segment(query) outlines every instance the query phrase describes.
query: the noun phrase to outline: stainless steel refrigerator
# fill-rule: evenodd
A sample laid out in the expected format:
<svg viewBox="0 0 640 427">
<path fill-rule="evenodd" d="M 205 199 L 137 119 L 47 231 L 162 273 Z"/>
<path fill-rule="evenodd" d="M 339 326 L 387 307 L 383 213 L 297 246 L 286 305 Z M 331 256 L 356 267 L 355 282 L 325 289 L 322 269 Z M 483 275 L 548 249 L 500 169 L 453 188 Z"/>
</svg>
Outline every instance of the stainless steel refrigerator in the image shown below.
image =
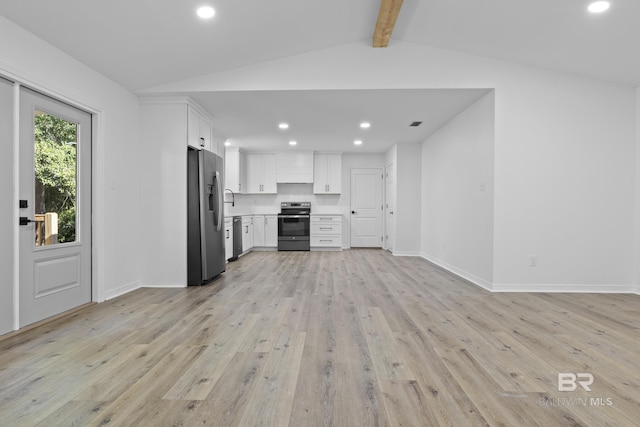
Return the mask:
<svg viewBox="0 0 640 427">
<path fill-rule="evenodd" d="M 225 248 L 223 198 L 224 187 L 222 180 L 224 175 L 223 170 L 223 159 L 210 151 L 188 148 L 188 242 L 187 255 L 188 285 L 201 285 L 209 282 L 225 270 Z"/>
</svg>

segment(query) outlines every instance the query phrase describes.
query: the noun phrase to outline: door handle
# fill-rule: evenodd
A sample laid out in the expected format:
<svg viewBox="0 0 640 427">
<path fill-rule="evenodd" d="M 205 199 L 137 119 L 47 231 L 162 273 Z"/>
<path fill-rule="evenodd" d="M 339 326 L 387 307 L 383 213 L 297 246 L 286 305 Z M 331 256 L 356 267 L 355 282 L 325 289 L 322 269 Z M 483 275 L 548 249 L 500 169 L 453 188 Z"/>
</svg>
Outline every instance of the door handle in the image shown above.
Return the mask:
<svg viewBox="0 0 640 427">
<path fill-rule="evenodd" d="M 34 220 L 32 220 L 26 217 L 19 217 L 19 225 L 21 226 L 25 226 L 32 222 L 37 222 Z"/>
</svg>

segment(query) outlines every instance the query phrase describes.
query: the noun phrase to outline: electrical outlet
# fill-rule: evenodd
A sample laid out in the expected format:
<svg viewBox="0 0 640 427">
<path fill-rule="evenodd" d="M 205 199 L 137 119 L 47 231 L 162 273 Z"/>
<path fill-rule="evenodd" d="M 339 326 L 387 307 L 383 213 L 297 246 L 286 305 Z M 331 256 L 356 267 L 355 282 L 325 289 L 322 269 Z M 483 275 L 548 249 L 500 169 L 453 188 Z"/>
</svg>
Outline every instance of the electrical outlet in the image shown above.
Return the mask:
<svg viewBox="0 0 640 427">
<path fill-rule="evenodd" d="M 530 255 L 530 266 L 532 267 L 536 267 L 537 265 L 537 256 L 535 255 Z"/>
</svg>

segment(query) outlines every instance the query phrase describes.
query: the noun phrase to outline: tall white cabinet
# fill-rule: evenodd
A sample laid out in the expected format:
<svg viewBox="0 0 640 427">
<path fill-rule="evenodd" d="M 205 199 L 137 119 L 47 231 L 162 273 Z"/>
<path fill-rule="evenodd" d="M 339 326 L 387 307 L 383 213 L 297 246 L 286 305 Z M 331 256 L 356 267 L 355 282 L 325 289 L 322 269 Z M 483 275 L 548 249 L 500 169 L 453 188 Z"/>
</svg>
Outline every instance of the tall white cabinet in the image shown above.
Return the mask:
<svg viewBox="0 0 640 427">
<path fill-rule="evenodd" d="M 140 202 L 144 214 L 141 219 L 140 261 L 143 265 L 141 281 L 141 286 L 168 287 L 187 286 L 187 147 L 204 138 L 206 148 L 223 156 L 219 144 L 214 144 L 213 118 L 189 98 L 141 98 L 140 117 L 140 142 L 144 159 L 139 164 L 141 169 Z M 203 120 L 209 124 L 202 126 Z M 207 135 L 209 144 L 207 148 Z"/>
</svg>

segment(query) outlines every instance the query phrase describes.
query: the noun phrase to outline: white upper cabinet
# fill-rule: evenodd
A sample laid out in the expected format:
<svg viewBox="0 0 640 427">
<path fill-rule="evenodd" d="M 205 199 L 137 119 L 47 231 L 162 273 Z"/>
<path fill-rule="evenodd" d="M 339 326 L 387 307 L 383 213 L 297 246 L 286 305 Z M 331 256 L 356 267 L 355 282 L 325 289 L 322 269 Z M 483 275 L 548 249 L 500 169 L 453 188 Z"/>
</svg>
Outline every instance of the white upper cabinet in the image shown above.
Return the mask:
<svg viewBox="0 0 640 427">
<path fill-rule="evenodd" d="M 237 148 L 225 149 L 225 188 L 230 190 L 235 193 L 243 193 L 247 192 L 246 173 L 246 162 L 245 153 Z"/>
<path fill-rule="evenodd" d="M 258 154 L 252 153 L 246 155 L 247 183 L 247 193 L 268 194 L 277 194 L 277 189 L 276 176 L 277 158 L 275 154 Z"/>
<path fill-rule="evenodd" d="M 195 148 L 201 149 L 205 149 L 209 151 L 217 152 L 217 146 L 215 151 L 212 146 L 212 125 L 209 119 L 199 112 L 192 106 L 188 106 L 188 115 L 187 119 L 188 125 L 188 145 Z"/>
<path fill-rule="evenodd" d="M 294 152 L 281 152 L 277 153 L 277 163 L 278 167 L 277 172 L 277 183 L 314 183 L 314 176 L 313 172 L 314 168 L 313 151 L 296 151 Z"/>
<path fill-rule="evenodd" d="M 341 159 L 341 154 L 315 154 L 314 159 L 314 194 L 341 194 L 341 178 L 342 174 Z"/>
</svg>

